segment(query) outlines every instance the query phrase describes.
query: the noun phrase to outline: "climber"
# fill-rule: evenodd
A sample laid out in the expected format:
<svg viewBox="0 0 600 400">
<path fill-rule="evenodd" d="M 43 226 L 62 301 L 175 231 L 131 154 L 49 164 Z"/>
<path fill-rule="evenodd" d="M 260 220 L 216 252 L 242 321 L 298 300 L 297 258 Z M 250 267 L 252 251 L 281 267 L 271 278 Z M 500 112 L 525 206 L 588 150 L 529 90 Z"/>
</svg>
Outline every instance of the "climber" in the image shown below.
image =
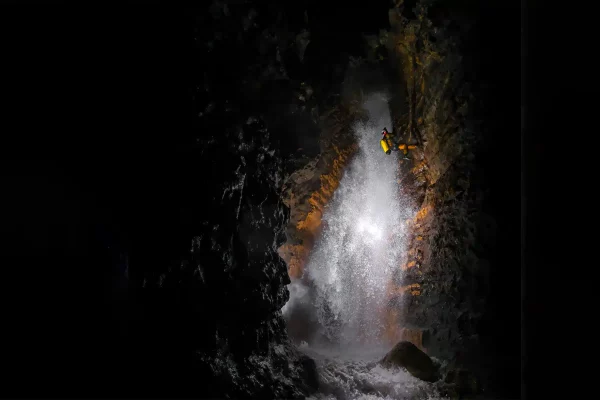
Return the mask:
<svg viewBox="0 0 600 400">
<path fill-rule="evenodd" d="M 403 154 L 403 158 L 408 160 L 408 149 L 412 150 L 416 148 L 416 146 L 405 143 L 400 142 L 396 142 L 393 135 L 388 131 L 385 126 L 382 131 L 382 137 L 380 141 L 381 146 L 383 150 L 386 154 L 391 154 L 391 151 L 395 151 L 402 150 Z"/>
</svg>

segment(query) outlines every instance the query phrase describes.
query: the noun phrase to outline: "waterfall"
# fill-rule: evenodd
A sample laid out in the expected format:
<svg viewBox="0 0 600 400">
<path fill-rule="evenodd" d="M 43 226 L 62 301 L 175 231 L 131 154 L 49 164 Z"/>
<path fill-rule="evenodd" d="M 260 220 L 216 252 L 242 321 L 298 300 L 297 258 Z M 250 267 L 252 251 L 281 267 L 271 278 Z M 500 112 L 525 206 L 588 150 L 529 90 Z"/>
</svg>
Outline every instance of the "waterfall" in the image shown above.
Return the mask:
<svg viewBox="0 0 600 400">
<path fill-rule="evenodd" d="M 387 97 L 382 93 L 373 93 L 366 98 L 363 105 L 368 114 L 368 119 L 355 123 L 354 130 L 358 145 L 358 151 L 344 173 L 336 192 L 323 213 L 322 222 L 324 228 L 307 261 L 303 279 L 290 284 L 290 301 L 286 308 L 302 303 L 309 309 L 316 324 L 313 345 L 346 348 L 359 345 L 366 346 L 383 345 L 383 312 L 387 298 L 387 289 L 406 249 L 406 234 L 404 222 L 412 213 L 410 200 L 401 196 L 397 180 L 399 171 L 398 152 L 387 155 L 381 150 L 379 143 L 382 128 L 386 126 L 391 133 L 393 129 Z"/>
</svg>

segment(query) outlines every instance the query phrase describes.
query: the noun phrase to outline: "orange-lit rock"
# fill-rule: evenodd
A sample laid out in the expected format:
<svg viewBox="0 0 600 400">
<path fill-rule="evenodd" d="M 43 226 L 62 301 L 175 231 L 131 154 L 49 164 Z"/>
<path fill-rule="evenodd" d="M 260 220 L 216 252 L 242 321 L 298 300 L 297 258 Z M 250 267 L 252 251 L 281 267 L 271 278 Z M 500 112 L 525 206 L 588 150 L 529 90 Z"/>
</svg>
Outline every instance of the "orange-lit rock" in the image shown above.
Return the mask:
<svg viewBox="0 0 600 400">
<path fill-rule="evenodd" d="M 288 231 L 288 242 L 279 248 L 279 253 L 288 265 L 288 271 L 291 278 L 301 278 L 305 262 L 312 247 L 322 228 L 321 221 L 325 206 L 329 202 L 338 186 L 345 167 L 358 147 L 355 143 L 342 149 L 336 145 L 332 145 L 329 152 L 331 160 L 327 162 L 308 164 L 311 169 L 310 173 L 298 172 L 295 184 L 290 190 L 286 202 L 291 212 L 290 223 L 294 225 Z M 308 197 L 305 191 L 306 186 L 318 178 L 317 190 L 312 191 Z M 325 173 L 318 175 L 319 166 Z M 290 244 L 290 235 L 293 239 Z"/>
<path fill-rule="evenodd" d="M 412 343 L 416 346 L 422 351 L 426 352 L 426 350 L 423 346 L 423 331 L 414 329 L 404 328 L 400 328 L 400 340 L 408 341 Z"/>
<path fill-rule="evenodd" d="M 402 340 L 409 341 L 426 353 L 426 350 L 423 345 L 423 335 L 421 330 L 417 330 L 409 329 L 404 327 L 400 317 L 400 309 L 396 306 L 387 306 L 383 312 L 382 318 L 384 323 L 384 327 L 383 336 L 389 345 L 393 345 Z M 395 286 L 391 281 L 388 285 L 388 298 L 393 298 L 407 294 L 414 295 L 420 295 L 421 284 L 416 283 L 403 286 Z"/>
<path fill-rule="evenodd" d="M 417 175 L 425 171 L 426 171 L 427 167 L 426 161 L 424 160 L 423 160 L 412 168 L 411 171 L 412 174 Z"/>
<path fill-rule="evenodd" d="M 405 285 L 398 288 L 397 291 L 398 294 L 403 294 L 407 292 L 410 292 L 412 295 L 415 291 L 419 291 L 416 289 L 420 289 L 420 284 L 416 283 L 413 284 Z"/>
<path fill-rule="evenodd" d="M 432 207 L 430 206 L 425 206 L 419 210 L 413 220 L 415 223 L 425 218 L 429 213 L 432 209 Z"/>
<path fill-rule="evenodd" d="M 384 316 L 384 337 L 386 341 L 390 344 L 394 344 L 401 340 L 402 334 L 402 329 L 399 322 L 399 312 L 394 309 L 388 309 Z"/>
<path fill-rule="evenodd" d="M 394 309 L 390 309 L 384 316 L 384 338 L 388 344 L 392 345 L 402 340 L 411 342 L 421 350 L 426 353 L 427 351 L 423 344 L 423 330 L 404 328 L 401 323 L 398 310 Z"/>
<path fill-rule="evenodd" d="M 394 306 L 387 306 L 383 312 L 384 330 L 383 335 L 385 340 L 390 344 L 394 344 L 402 340 L 409 341 L 423 351 L 425 351 L 422 342 L 422 333 L 419 331 L 414 331 L 403 327 L 399 315 L 399 309 Z M 388 285 L 387 293 L 388 299 L 397 298 L 404 295 L 419 296 L 420 294 L 421 285 L 417 283 L 401 286 L 395 286 L 391 281 Z"/>
<path fill-rule="evenodd" d="M 301 245 L 297 245 L 285 244 L 278 249 L 279 254 L 288 266 L 288 272 L 291 277 L 295 278 L 299 278 L 303 270 L 304 262 L 307 255 L 307 251 L 306 247 Z"/>
<path fill-rule="evenodd" d="M 414 260 L 409 262 L 404 266 L 403 270 L 404 269 L 408 269 L 413 267 L 417 264 L 416 263 Z"/>
</svg>

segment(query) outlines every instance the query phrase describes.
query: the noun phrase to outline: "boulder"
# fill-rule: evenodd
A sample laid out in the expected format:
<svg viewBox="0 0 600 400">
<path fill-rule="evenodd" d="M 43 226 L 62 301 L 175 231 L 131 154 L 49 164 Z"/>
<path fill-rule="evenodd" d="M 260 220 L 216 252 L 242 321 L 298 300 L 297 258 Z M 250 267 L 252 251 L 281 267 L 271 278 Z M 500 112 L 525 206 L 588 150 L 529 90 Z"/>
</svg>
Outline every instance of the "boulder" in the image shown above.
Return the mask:
<svg viewBox="0 0 600 400">
<path fill-rule="evenodd" d="M 301 364 L 302 368 L 299 369 L 304 385 L 306 385 L 307 390 L 310 394 L 316 392 L 319 388 L 319 380 L 316 363 L 313 359 L 305 355 L 301 355 L 299 359 Z"/>
<path fill-rule="evenodd" d="M 413 343 L 406 341 L 399 341 L 390 352 L 389 351 L 380 363 L 385 367 L 403 367 L 412 375 L 422 380 L 430 382 L 437 380 L 437 369 L 429 356 L 418 348 Z"/>
</svg>

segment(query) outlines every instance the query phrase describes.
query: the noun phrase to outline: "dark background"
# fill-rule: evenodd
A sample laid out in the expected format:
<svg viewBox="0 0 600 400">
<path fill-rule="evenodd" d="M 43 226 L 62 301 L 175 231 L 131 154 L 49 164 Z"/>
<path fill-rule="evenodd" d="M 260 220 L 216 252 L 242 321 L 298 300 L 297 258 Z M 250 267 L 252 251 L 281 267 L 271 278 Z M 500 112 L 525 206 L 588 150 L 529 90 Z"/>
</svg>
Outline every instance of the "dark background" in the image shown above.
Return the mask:
<svg viewBox="0 0 600 400">
<path fill-rule="evenodd" d="M 593 44 L 595 17 L 580 4 L 572 3 L 564 7 L 551 7 L 538 1 L 528 1 L 523 6 L 521 62 L 522 146 L 521 194 L 523 259 L 522 270 L 523 294 L 522 355 L 525 365 L 524 380 L 527 397 L 586 398 L 592 390 L 588 384 L 591 372 L 593 339 L 586 334 L 594 319 L 591 305 L 595 300 L 595 226 L 597 222 L 595 207 L 598 196 L 594 194 L 597 181 L 595 123 L 597 82 L 594 64 L 579 58 Z"/>
<path fill-rule="evenodd" d="M 144 313 L 138 300 L 142 273 L 187 250 L 193 230 L 194 209 L 202 209 L 206 190 L 202 183 L 208 171 L 198 170 L 193 146 L 196 140 L 219 133 L 223 126 L 209 126 L 199 130 L 195 120 L 197 111 L 192 97 L 194 84 L 199 80 L 196 68 L 204 62 L 194 50 L 194 22 L 202 4 L 128 1 L 110 4 L 102 2 L 31 2 L 3 5 L 1 16 L 2 97 L 1 178 L 2 191 L 1 238 L 2 361 L 10 375 L 4 378 L 3 393 L 12 397 L 27 394 L 70 396 L 111 396 L 123 385 L 139 396 L 135 383 L 149 385 L 142 361 L 156 354 L 159 332 L 141 331 L 135 319 Z M 319 40 L 307 56 L 317 63 L 320 57 L 338 57 L 360 42 L 359 25 L 376 32 L 387 23 L 387 1 L 368 10 L 331 2 L 328 8 L 312 1 L 311 26 Z M 244 61 L 234 58 L 219 67 L 232 72 Z M 336 54 L 325 54 L 334 42 L 343 43 Z M 375 14 L 374 22 L 364 24 L 365 14 Z M 177 377 L 163 376 L 167 384 L 177 382 Z M 198 376 L 198 385 L 210 384 Z"/>
<path fill-rule="evenodd" d="M 189 82 L 194 80 L 190 7 L 172 7 L 156 2 L 125 2 L 117 5 L 30 2 L 4 6 L 0 15 L 2 73 L 1 200 L 2 361 L 10 389 L 36 383 L 42 392 L 68 383 L 77 388 L 91 382 L 125 379 L 134 374 L 123 361 L 135 339 L 121 334 L 127 325 L 127 310 L 112 307 L 119 292 L 113 285 L 124 272 L 123 253 L 158 258 L 164 253 L 147 254 L 139 249 L 178 247 L 187 222 L 175 210 L 198 206 L 193 200 L 201 198 L 202 185 L 189 185 L 190 179 L 202 180 L 202 172 L 192 171 L 184 149 L 195 137 Z M 524 35 L 522 93 L 525 106 L 522 135 L 522 232 L 524 239 L 524 331 L 527 392 L 537 387 L 557 394 L 559 382 L 570 382 L 567 394 L 578 389 L 587 351 L 594 343 L 590 328 L 594 315 L 591 290 L 580 279 L 594 276 L 595 177 L 585 173 L 594 170 L 595 68 L 587 38 L 592 37 L 593 21 L 582 21 L 586 10 L 569 12 L 528 1 Z M 340 15 L 340 7 L 321 12 L 322 28 L 333 35 L 353 35 L 348 32 L 365 12 L 365 8 L 351 8 L 346 1 L 346 15 Z M 497 151 L 507 156 L 500 168 L 514 176 L 515 189 L 502 195 L 513 200 L 518 196 L 517 124 Z M 515 86 L 497 104 L 518 104 L 518 77 L 507 74 L 501 78 Z M 499 51 L 506 63 L 519 60 L 516 42 Z M 373 28 L 388 27 L 385 3 Z M 506 31 L 517 31 L 517 25 L 506 24 Z"/>
</svg>

